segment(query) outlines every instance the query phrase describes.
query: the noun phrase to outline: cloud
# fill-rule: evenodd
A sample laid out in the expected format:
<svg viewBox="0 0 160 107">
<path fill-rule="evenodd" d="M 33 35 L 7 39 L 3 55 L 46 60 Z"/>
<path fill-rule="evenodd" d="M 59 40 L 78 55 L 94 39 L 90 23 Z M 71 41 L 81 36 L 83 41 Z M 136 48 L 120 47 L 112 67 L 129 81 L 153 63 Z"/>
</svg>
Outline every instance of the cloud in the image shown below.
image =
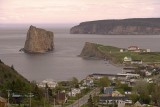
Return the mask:
<svg viewBox="0 0 160 107">
<path fill-rule="evenodd" d="M 123 18 L 144 17 L 159 17 L 160 15 L 160 14 L 156 14 L 160 8 L 160 1 L 158 0 L 91 0 L 40 0 L 0 0 L 0 22 L 11 22 L 21 22 L 19 23 L 28 22 L 35 22 L 39 23 L 52 22 L 50 23 L 58 22 L 62 23 L 65 22 L 70 23 L 78 21 L 79 22 L 89 20 L 111 19 Z"/>
</svg>

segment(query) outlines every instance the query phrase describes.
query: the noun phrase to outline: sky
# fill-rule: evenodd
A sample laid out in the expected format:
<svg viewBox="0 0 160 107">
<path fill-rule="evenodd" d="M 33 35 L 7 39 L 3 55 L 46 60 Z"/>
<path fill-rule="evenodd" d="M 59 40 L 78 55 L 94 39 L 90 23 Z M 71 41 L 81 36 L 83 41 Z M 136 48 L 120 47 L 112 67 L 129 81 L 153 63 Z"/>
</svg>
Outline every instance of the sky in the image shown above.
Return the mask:
<svg viewBox="0 0 160 107">
<path fill-rule="evenodd" d="M 98 20 L 111 19 L 115 19 L 136 18 L 147 18 L 160 17 L 160 0 L 0 0 L 0 23 L 57 23 L 61 24 L 66 23 L 78 23 L 86 21 Z"/>
</svg>

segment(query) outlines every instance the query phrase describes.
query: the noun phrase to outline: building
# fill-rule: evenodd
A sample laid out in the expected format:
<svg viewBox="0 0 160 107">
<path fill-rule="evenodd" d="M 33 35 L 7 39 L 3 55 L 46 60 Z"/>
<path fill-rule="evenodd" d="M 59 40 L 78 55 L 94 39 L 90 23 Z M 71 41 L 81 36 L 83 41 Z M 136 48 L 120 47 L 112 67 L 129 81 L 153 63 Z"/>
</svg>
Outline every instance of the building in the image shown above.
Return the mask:
<svg viewBox="0 0 160 107">
<path fill-rule="evenodd" d="M 46 85 L 50 88 L 55 88 L 57 86 L 57 82 L 56 82 L 51 79 L 45 79 L 47 80 L 44 80 L 40 83 L 38 85 L 37 83 L 38 87 L 45 88 L 46 86 Z"/>
<path fill-rule="evenodd" d="M 112 93 L 112 97 L 123 96 L 125 95 L 123 95 L 118 91 L 113 91 Z"/>
<path fill-rule="evenodd" d="M 118 104 L 120 102 L 124 101 L 128 101 L 129 100 L 128 97 L 124 96 L 114 96 L 116 97 L 108 96 L 99 96 L 99 103 L 102 104 L 114 104 L 114 103 Z"/>
<path fill-rule="evenodd" d="M 143 107 L 143 103 L 138 101 L 134 104 L 134 107 Z"/>
<path fill-rule="evenodd" d="M 94 85 L 94 82 L 92 78 L 88 77 L 87 78 L 83 80 L 83 85 L 85 86 L 89 86 L 89 87 Z"/>
<path fill-rule="evenodd" d="M 120 49 L 120 52 L 124 52 L 124 49 Z"/>
<path fill-rule="evenodd" d="M 112 96 L 113 88 L 114 87 L 104 87 L 104 94 L 108 96 Z"/>
<path fill-rule="evenodd" d="M 143 64 L 142 60 L 133 60 L 132 59 L 131 64 Z"/>
<path fill-rule="evenodd" d="M 71 92 L 68 93 L 68 96 L 72 96 L 75 97 L 76 95 L 81 93 L 81 90 L 78 88 L 73 88 L 72 87 Z"/>
<path fill-rule="evenodd" d="M 129 46 L 128 49 L 128 51 L 135 51 L 139 50 L 139 47 L 137 46 Z"/>
<path fill-rule="evenodd" d="M 127 78 L 139 78 L 141 76 L 139 74 L 127 73 L 117 73 L 117 75 L 121 76 L 125 76 Z"/>
<path fill-rule="evenodd" d="M 62 104 L 66 103 L 68 99 L 65 93 L 57 93 L 56 98 L 56 103 L 61 104 Z"/>
<path fill-rule="evenodd" d="M 124 57 L 124 62 L 131 62 L 132 60 L 132 58 L 130 57 Z"/>
<path fill-rule="evenodd" d="M 0 98 L 0 107 L 7 107 L 7 100 L 5 98 L 1 97 Z"/>
<path fill-rule="evenodd" d="M 151 50 L 150 49 L 146 49 L 146 52 L 151 52 Z"/>
</svg>

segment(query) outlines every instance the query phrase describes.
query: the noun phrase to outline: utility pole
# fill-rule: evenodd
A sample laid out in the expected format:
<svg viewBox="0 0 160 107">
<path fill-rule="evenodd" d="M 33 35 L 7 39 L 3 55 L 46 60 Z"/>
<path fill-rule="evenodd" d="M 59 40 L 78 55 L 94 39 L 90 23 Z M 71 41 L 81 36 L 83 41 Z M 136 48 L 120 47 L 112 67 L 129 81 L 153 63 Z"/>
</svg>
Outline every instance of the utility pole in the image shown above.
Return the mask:
<svg viewBox="0 0 160 107">
<path fill-rule="evenodd" d="M 54 99 L 54 107 L 55 107 L 55 97 Z"/>
<path fill-rule="evenodd" d="M 45 94 L 44 103 L 44 107 L 45 107 L 46 96 L 46 92 Z"/>
<path fill-rule="evenodd" d="M 47 101 L 49 104 L 49 99 L 48 88 L 47 89 Z"/>
<path fill-rule="evenodd" d="M 29 95 L 30 99 L 30 107 L 31 107 L 31 101 L 32 93 L 30 91 Z"/>
<path fill-rule="evenodd" d="M 78 107 L 79 107 L 79 93 L 78 95 Z"/>
<path fill-rule="evenodd" d="M 11 90 L 7 90 L 8 96 L 8 107 L 9 107 L 10 103 L 9 105 L 9 99 Z"/>
<path fill-rule="evenodd" d="M 31 107 L 31 96 L 32 98 L 31 94 L 32 96 L 31 89 L 31 81 L 29 81 L 30 85 L 30 91 L 29 95 L 30 101 L 29 99 L 30 105 L 30 107 Z"/>
</svg>

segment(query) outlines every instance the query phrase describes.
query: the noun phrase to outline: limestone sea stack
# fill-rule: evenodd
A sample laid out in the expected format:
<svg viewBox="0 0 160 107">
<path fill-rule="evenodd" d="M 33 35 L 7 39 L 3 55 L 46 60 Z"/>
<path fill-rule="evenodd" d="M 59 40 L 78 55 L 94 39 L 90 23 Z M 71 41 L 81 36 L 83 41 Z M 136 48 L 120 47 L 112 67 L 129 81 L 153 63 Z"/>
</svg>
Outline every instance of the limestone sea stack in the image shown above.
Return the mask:
<svg viewBox="0 0 160 107">
<path fill-rule="evenodd" d="M 24 48 L 23 51 L 27 53 L 43 53 L 51 51 L 53 51 L 54 47 L 54 36 L 53 32 L 44 30 L 45 29 L 37 28 L 31 25 L 27 33 L 27 35 Z"/>
</svg>

